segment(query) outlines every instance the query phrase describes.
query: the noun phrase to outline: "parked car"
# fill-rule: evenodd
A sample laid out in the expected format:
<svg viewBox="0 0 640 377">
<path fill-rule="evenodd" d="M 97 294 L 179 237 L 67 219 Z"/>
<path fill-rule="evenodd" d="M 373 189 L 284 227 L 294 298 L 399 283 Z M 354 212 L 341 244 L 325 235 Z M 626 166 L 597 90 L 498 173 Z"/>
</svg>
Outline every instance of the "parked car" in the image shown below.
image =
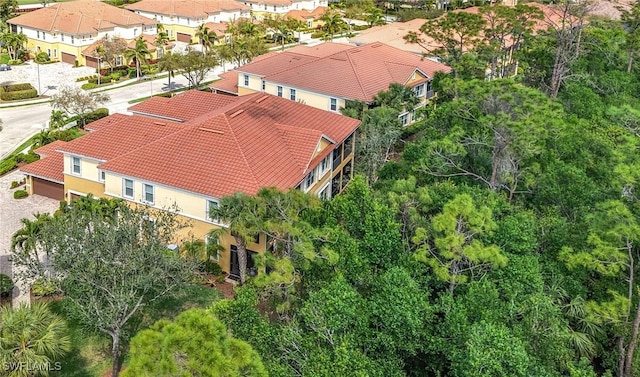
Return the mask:
<svg viewBox="0 0 640 377">
<path fill-rule="evenodd" d="M 0 71 L 6 71 L 11 70 L 11 67 L 7 64 L 0 64 Z"/>
</svg>

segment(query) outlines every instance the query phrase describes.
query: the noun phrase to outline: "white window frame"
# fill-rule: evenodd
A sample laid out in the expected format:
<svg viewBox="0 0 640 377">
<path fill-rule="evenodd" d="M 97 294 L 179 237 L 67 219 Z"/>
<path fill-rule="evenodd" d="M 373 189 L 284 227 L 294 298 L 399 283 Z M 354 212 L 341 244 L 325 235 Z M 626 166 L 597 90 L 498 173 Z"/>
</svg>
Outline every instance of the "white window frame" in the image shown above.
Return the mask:
<svg viewBox="0 0 640 377">
<path fill-rule="evenodd" d="M 296 89 L 290 88 L 289 91 L 290 96 L 290 100 L 295 101 L 297 100 L 297 93 Z"/>
<path fill-rule="evenodd" d="M 330 111 L 338 111 L 338 102 L 336 98 L 330 98 L 330 105 L 329 107 Z"/>
<path fill-rule="evenodd" d="M 125 178 L 123 178 L 123 188 L 122 195 L 124 198 L 128 198 L 133 199 L 135 194 L 135 184 L 133 180 Z M 127 195 L 127 182 L 131 182 L 131 196 Z"/>
<path fill-rule="evenodd" d="M 315 184 L 316 180 L 315 169 L 312 169 L 305 178 L 305 187 L 307 191 Z"/>
<path fill-rule="evenodd" d="M 262 80 L 261 82 L 261 86 L 262 92 L 264 92 L 266 88 L 266 84 L 265 80 Z"/>
<path fill-rule="evenodd" d="M 331 168 L 331 154 L 330 154 L 323 159 L 320 164 L 320 171 L 323 176 L 327 171 L 329 171 Z"/>
<path fill-rule="evenodd" d="M 322 188 L 318 194 L 318 196 L 322 201 L 331 199 L 331 186 L 330 181 L 326 186 Z"/>
<path fill-rule="evenodd" d="M 277 96 L 279 97 L 283 97 L 283 87 L 278 85 L 277 88 Z"/>
<path fill-rule="evenodd" d="M 72 174 L 77 175 L 81 175 L 81 170 L 82 172 L 81 165 L 81 159 L 80 157 L 72 156 L 71 159 L 71 170 Z M 76 172 L 76 168 L 77 166 L 77 170 Z"/>
<path fill-rule="evenodd" d="M 423 82 L 422 84 L 416 85 L 414 88 L 414 92 L 417 97 L 423 97 L 425 94 L 425 85 Z"/>
<path fill-rule="evenodd" d="M 244 73 L 243 78 L 244 86 L 248 87 L 249 85 L 249 75 L 245 74 Z"/>
<path fill-rule="evenodd" d="M 211 211 L 211 204 L 213 204 L 217 209 L 219 206 L 219 201 L 211 199 L 207 199 L 206 202 L 206 209 L 205 207 L 206 216 L 205 216 L 207 221 L 215 223 L 219 223 L 219 218 L 213 218 L 210 213 Z"/>
<path fill-rule="evenodd" d="M 209 256 L 209 260 L 213 261 L 218 262 L 220 258 L 220 252 L 218 248 L 219 243 L 219 239 L 216 237 L 212 237 L 212 236 L 208 234 L 206 235 L 205 236 L 205 251 L 208 255 L 208 249 L 211 243 L 215 244 L 215 258 L 210 255 Z"/>
<path fill-rule="evenodd" d="M 144 185 L 143 183 L 143 202 L 149 204 L 154 204 L 155 202 L 155 190 L 153 185 L 145 183 Z M 147 191 L 148 187 L 149 188 L 151 189 L 150 196 L 151 194 L 151 200 L 149 200 L 147 196 L 150 194 Z"/>
<path fill-rule="evenodd" d="M 104 171 L 100 170 L 98 170 L 98 181 L 101 182 L 105 182 L 106 174 Z"/>
<path fill-rule="evenodd" d="M 409 114 L 408 112 L 399 116 L 399 118 L 400 122 L 403 127 L 407 126 L 409 123 Z"/>
</svg>

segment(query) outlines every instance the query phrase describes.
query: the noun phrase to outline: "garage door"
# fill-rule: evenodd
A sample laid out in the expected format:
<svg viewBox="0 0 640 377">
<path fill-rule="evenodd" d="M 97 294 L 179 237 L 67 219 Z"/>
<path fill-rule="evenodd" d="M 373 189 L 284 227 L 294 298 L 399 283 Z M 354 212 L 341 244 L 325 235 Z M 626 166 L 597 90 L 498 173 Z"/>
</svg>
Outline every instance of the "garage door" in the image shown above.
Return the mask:
<svg viewBox="0 0 640 377">
<path fill-rule="evenodd" d="M 45 180 L 39 178 L 33 177 L 33 193 L 39 195 L 51 198 L 57 200 L 64 200 L 64 188 L 62 184 L 57 183 Z"/>
<path fill-rule="evenodd" d="M 191 43 L 191 36 L 188 34 L 181 33 L 177 33 L 177 40 L 181 42 Z"/>
<path fill-rule="evenodd" d="M 61 58 L 63 62 L 75 65 L 76 57 L 75 55 L 70 54 L 63 52 L 61 54 Z"/>
<path fill-rule="evenodd" d="M 86 56 L 85 57 L 86 61 L 86 65 L 87 67 L 98 68 L 98 59 L 94 57 Z"/>
</svg>

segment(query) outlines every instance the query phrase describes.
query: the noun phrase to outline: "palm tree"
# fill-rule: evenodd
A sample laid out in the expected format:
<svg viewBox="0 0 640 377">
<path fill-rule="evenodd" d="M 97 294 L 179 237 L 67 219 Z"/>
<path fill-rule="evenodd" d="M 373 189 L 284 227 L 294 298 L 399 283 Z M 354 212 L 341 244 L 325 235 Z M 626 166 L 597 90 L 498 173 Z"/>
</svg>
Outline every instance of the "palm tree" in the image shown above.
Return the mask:
<svg viewBox="0 0 640 377">
<path fill-rule="evenodd" d="M 22 304 L 16 309 L 6 306 L 0 308 L 0 321 L 2 325 L 0 329 L 0 361 L 3 366 L 10 366 L 7 376 L 14 377 L 24 377 L 45 376 L 49 375 L 47 366 L 52 367 L 54 361 L 60 358 L 71 350 L 71 342 L 67 332 L 67 326 L 63 319 L 51 312 L 45 303 L 33 303 L 30 307 Z"/>
<path fill-rule="evenodd" d="M 150 55 L 150 52 L 144 39 L 141 37 L 136 40 L 135 47 L 127 49 L 124 53 L 125 57 L 130 60 L 135 60 L 136 66 L 136 78 L 140 78 L 140 70 L 141 62 L 147 64 L 147 59 Z"/>
<path fill-rule="evenodd" d="M 247 273 L 247 261 L 248 255 L 246 246 L 247 242 L 255 237 L 259 232 L 257 211 L 258 202 L 255 198 L 238 192 L 237 194 L 227 197 L 221 199 L 218 207 L 212 210 L 213 215 L 228 226 L 211 232 L 210 236 L 215 237 L 219 237 L 221 232 L 227 232 L 234 238 L 237 250 L 240 284 L 245 284 Z"/>
<path fill-rule="evenodd" d="M 10 55 L 12 60 L 17 60 L 19 51 L 22 46 L 26 43 L 27 37 L 22 33 L 3 33 L 0 37 L 0 41 L 6 46 L 7 50 Z"/>
<path fill-rule="evenodd" d="M 322 28 L 326 33 L 330 35 L 330 40 L 332 41 L 335 34 L 345 29 L 346 24 L 339 12 L 330 9 L 324 13 L 320 20 L 324 22 Z"/>
<path fill-rule="evenodd" d="M 208 27 L 204 23 L 198 26 L 195 36 L 199 38 L 200 42 L 203 47 L 204 52 L 209 52 L 212 47 L 218 40 L 218 37 L 214 31 L 210 31 Z"/>
<path fill-rule="evenodd" d="M 158 50 L 162 49 L 164 53 L 164 47 L 167 43 L 169 41 L 169 37 L 162 24 L 158 24 L 157 27 L 157 33 L 156 37 L 154 41 L 154 44 Z M 157 57 L 160 58 L 160 56 Z"/>
<path fill-rule="evenodd" d="M 34 270 L 37 270 L 40 276 L 45 276 L 45 268 L 41 263 L 41 259 L 38 250 L 40 246 L 40 240 L 44 232 L 46 225 L 53 220 L 53 217 L 47 213 L 43 214 L 37 213 L 34 221 L 24 218 L 21 220 L 23 227 L 14 233 L 11 239 L 11 243 L 10 247 L 13 260 L 29 261 L 25 263 L 33 263 Z"/>
<path fill-rule="evenodd" d="M 365 17 L 365 18 L 369 25 L 369 27 L 371 27 L 379 25 L 384 25 L 385 23 L 384 13 L 383 12 L 380 8 L 374 6 L 370 8 L 369 9 Z"/>
</svg>

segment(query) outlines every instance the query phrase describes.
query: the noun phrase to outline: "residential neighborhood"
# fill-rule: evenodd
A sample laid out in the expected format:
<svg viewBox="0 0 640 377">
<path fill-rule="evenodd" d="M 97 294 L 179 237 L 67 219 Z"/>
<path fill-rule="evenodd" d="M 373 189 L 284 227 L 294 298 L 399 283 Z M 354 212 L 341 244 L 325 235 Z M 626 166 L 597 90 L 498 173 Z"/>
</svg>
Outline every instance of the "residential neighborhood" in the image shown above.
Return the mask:
<svg viewBox="0 0 640 377">
<path fill-rule="evenodd" d="M 0 0 L 0 376 L 136 376 L 353 376 L 640 376 L 637 345 L 640 328 L 639 260 L 640 211 L 636 194 L 640 161 L 640 65 L 640 1 L 484 1 L 260 0 Z"/>
</svg>

